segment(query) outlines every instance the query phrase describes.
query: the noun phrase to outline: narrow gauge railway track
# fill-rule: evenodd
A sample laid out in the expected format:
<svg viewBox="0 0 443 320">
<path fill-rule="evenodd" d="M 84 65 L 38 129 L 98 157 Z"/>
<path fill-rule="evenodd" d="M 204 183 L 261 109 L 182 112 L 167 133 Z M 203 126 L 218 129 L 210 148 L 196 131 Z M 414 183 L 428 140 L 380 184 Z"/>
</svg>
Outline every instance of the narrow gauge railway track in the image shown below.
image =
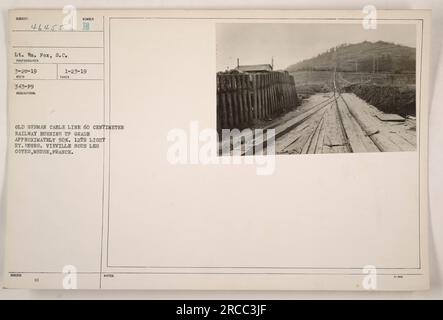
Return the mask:
<svg viewBox="0 0 443 320">
<path fill-rule="evenodd" d="M 382 121 L 380 116 L 385 114 L 351 93 L 342 93 L 336 82 L 336 74 L 334 74 L 330 86 L 331 92 L 324 94 L 316 94 L 310 97 L 300 109 L 301 113 L 295 113 L 294 116 L 277 124 L 271 125 L 263 129 L 275 129 L 275 154 L 347 153 L 356 152 L 416 151 L 415 119 L 407 119 L 407 121 Z M 245 139 L 248 143 L 240 142 L 241 154 L 244 155 L 251 151 L 253 146 L 257 151 L 258 143 L 252 136 Z M 233 151 L 235 146 L 228 141 L 227 149 Z M 262 147 L 266 150 L 266 143 L 260 141 Z"/>
<path fill-rule="evenodd" d="M 331 97 L 322 101 L 323 106 L 319 108 L 310 108 L 308 117 L 298 116 L 304 120 L 289 127 L 286 125 L 284 134 L 277 136 L 275 152 L 279 154 L 339 153 L 360 152 L 407 151 L 414 151 L 416 147 L 416 134 L 410 130 L 415 130 L 415 124 L 399 122 L 380 121 L 376 116 L 383 113 L 351 93 L 342 93 L 337 84 L 335 73 L 332 82 L 332 87 Z M 280 131 L 277 126 L 276 131 Z"/>
</svg>

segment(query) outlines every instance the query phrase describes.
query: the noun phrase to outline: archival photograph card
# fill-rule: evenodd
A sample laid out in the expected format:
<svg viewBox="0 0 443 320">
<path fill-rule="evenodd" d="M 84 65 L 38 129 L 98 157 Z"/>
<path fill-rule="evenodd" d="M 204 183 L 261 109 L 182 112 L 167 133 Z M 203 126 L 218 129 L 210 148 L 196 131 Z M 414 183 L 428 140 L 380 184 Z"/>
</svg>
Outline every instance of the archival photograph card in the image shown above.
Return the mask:
<svg viewBox="0 0 443 320">
<path fill-rule="evenodd" d="M 9 12 L 7 226 L 5 288 L 62 289 L 325 290 L 421 290 L 429 288 L 427 170 L 430 10 L 387 11 L 205 10 L 78 10 L 68 6 L 61 10 L 13 10 Z"/>
</svg>

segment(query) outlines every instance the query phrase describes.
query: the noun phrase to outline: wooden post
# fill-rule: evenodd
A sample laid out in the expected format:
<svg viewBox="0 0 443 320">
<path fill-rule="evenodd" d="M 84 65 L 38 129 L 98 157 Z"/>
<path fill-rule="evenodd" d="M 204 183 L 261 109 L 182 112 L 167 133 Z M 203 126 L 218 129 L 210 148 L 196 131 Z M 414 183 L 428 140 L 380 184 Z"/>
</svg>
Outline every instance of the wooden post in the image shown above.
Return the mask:
<svg viewBox="0 0 443 320">
<path fill-rule="evenodd" d="M 276 94 L 275 92 L 276 98 L 276 104 L 277 112 L 280 113 L 282 109 L 281 106 L 279 98 L 279 92 L 281 84 L 280 83 L 280 78 L 281 74 L 279 72 L 276 76 Z"/>
<path fill-rule="evenodd" d="M 245 126 L 247 124 L 248 120 L 248 114 L 249 116 L 248 110 L 248 106 L 246 97 L 247 85 L 246 80 L 245 82 L 245 77 L 247 77 L 247 74 L 242 74 L 240 78 L 241 86 L 240 98 L 241 98 L 243 109 L 243 126 Z"/>
<path fill-rule="evenodd" d="M 251 107 L 249 96 L 249 75 L 247 74 L 246 73 L 243 77 L 242 81 L 243 83 L 243 96 L 245 108 L 245 116 L 246 122 L 248 125 L 251 120 L 250 113 L 252 108 Z"/>
<path fill-rule="evenodd" d="M 271 114 L 274 114 L 275 112 L 276 103 L 275 102 L 275 73 L 271 72 L 273 73 L 270 73 L 270 85 L 271 103 L 271 109 L 270 107 Z"/>
<path fill-rule="evenodd" d="M 249 116 L 250 122 L 253 122 L 254 116 L 254 112 L 255 107 L 253 95 L 253 84 L 251 75 L 248 75 L 247 80 L 246 78 L 247 84 L 247 95 L 249 110 Z"/>
<path fill-rule="evenodd" d="M 232 75 L 233 86 L 232 91 L 233 99 L 235 108 L 234 109 L 234 116 L 235 128 L 238 128 L 240 124 L 240 111 L 239 113 L 240 108 L 238 98 L 238 87 L 235 75 Z"/>
<path fill-rule="evenodd" d="M 264 102 L 264 118 L 266 119 L 268 116 L 268 105 L 269 107 L 268 98 L 268 79 L 267 74 L 263 74 L 263 84 Z"/>
<path fill-rule="evenodd" d="M 287 108 L 288 106 L 286 104 L 286 78 L 285 74 L 282 74 L 281 82 L 282 84 L 282 94 L 281 92 L 282 98 L 282 108 Z"/>
<path fill-rule="evenodd" d="M 271 113 L 270 109 L 271 105 L 270 85 L 270 73 L 266 74 L 266 93 L 267 97 L 266 100 L 267 104 L 266 113 L 267 114 L 266 117 L 269 118 Z"/>
<path fill-rule="evenodd" d="M 244 111 L 245 113 L 245 123 L 246 125 L 249 124 L 250 120 L 250 111 L 251 107 L 249 101 L 249 76 L 248 74 L 244 74 L 242 78 L 242 82 L 243 92 L 242 92 L 245 109 Z"/>
<path fill-rule="evenodd" d="M 287 91 L 288 101 L 287 106 L 290 107 L 292 102 L 291 95 L 291 87 L 289 75 L 286 75 Z"/>
<path fill-rule="evenodd" d="M 258 87 L 259 105 L 259 118 L 262 119 L 264 118 L 264 84 L 263 86 L 264 80 L 262 74 L 258 74 L 257 77 L 258 83 Z"/>
<path fill-rule="evenodd" d="M 236 112 L 238 121 L 237 124 L 237 128 L 240 128 L 244 120 L 243 117 L 243 106 L 241 94 L 242 89 L 241 87 L 241 83 L 240 79 L 241 75 L 234 75 L 235 85 L 235 89 L 234 93 L 236 98 L 237 108 Z"/>
<path fill-rule="evenodd" d="M 222 129 L 227 128 L 229 128 L 229 116 L 227 99 L 226 86 L 226 80 L 224 75 L 221 75 L 219 80 L 221 93 L 221 103 L 222 109 L 221 107 L 222 116 L 221 127 Z"/>
<path fill-rule="evenodd" d="M 281 109 L 285 108 L 284 101 L 284 75 L 282 74 L 280 75 L 279 84 L 280 89 L 279 92 L 279 101 L 280 107 Z"/>
<path fill-rule="evenodd" d="M 299 105 L 299 103 L 296 89 L 295 84 L 295 80 L 293 76 L 291 76 L 291 81 L 293 96 L 293 106 L 295 107 Z"/>
<path fill-rule="evenodd" d="M 217 110 L 216 111 L 216 130 L 219 132 L 221 132 L 222 115 L 222 109 L 223 107 L 221 101 L 221 95 L 220 80 L 220 76 L 218 75 L 216 75 L 216 93 L 217 97 L 216 106 Z"/>
<path fill-rule="evenodd" d="M 286 107 L 289 107 L 290 105 L 290 88 L 288 79 L 288 75 L 286 73 L 285 75 L 285 89 L 286 103 Z"/>
<path fill-rule="evenodd" d="M 228 105 L 229 123 L 229 129 L 234 128 L 235 124 L 234 115 L 234 109 L 232 93 L 232 83 L 231 78 L 228 74 L 225 78 L 226 88 L 226 93 Z"/>
<path fill-rule="evenodd" d="M 284 97 L 285 92 L 284 75 L 285 74 L 281 74 L 280 76 L 279 83 L 279 89 L 280 87 L 279 94 L 279 101 L 280 109 L 284 109 L 286 107 L 285 102 L 285 95 Z"/>
<path fill-rule="evenodd" d="M 281 75 L 280 73 L 276 75 L 276 104 L 277 112 L 279 113 L 281 112 L 280 95 L 281 84 L 280 81 Z"/>
<path fill-rule="evenodd" d="M 257 80 L 257 76 L 256 74 L 252 74 L 251 76 L 252 80 L 252 89 L 253 99 L 254 115 L 254 119 L 258 119 L 258 95 Z"/>
</svg>

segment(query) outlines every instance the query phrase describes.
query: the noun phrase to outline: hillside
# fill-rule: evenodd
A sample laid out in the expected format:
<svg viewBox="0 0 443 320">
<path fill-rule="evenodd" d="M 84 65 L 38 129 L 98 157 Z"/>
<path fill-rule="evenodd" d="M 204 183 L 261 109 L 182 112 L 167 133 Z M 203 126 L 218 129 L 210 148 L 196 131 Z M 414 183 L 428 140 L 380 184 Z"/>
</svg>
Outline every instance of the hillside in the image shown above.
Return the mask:
<svg viewBox="0 0 443 320">
<path fill-rule="evenodd" d="M 374 42 L 365 41 L 357 44 L 343 44 L 338 46 L 335 53 L 333 48 L 321 53 L 314 57 L 289 66 L 286 70 L 290 72 L 311 70 L 322 71 L 334 70 L 335 65 L 337 65 L 337 71 L 378 72 L 411 73 L 415 72 L 415 48 L 382 41 Z"/>
</svg>

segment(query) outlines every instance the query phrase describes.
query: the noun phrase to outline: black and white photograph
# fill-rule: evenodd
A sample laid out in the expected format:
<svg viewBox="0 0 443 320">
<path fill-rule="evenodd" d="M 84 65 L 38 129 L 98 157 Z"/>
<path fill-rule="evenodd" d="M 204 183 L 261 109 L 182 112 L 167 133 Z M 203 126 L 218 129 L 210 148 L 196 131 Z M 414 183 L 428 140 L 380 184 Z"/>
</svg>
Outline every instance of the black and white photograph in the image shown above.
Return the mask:
<svg viewBox="0 0 443 320">
<path fill-rule="evenodd" d="M 295 3 L 205 4 L 129 7 L 115 3 L 88 9 L 79 0 L 57 7 L 14 5 L 11 0 L 0 4 L 3 11 L 3 94 L 4 143 L 0 245 L 0 299 L 173 299 L 170 305 L 161 304 L 161 313 L 177 318 L 280 318 L 276 311 L 287 311 L 265 299 L 402 299 L 443 298 L 443 241 L 442 152 L 443 138 L 443 77 L 442 58 L 443 2 L 418 9 L 420 4 L 354 3 Z M 216 303 L 197 302 L 214 298 Z"/>
<path fill-rule="evenodd" d="M 415 151 L 417 146 L 416 121 L 416 59 L 417 35 L 416 24 L 378 23 L 372 28 L 365 28 L 361 22 L 351 23 L 219 23 L 216 27 L 217 101 L 217 128 L 219 133 L 224 129 L 252 130 L 259 129 L 275 129 L 275 154 L 361 153 L 366 152 L 392 152 Z"/>
</svg>

